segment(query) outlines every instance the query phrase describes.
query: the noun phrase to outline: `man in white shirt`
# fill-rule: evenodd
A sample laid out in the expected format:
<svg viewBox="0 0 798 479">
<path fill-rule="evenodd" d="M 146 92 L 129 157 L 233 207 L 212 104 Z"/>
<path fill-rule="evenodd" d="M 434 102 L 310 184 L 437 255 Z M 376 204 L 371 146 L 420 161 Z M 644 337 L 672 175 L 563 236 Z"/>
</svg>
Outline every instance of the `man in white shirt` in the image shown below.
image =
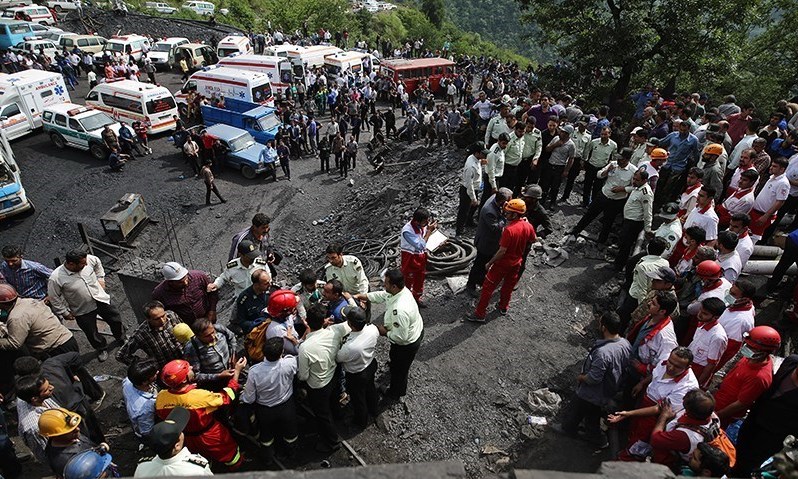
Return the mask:
<svg viewBox="0 0 798 479">
<path fill-rule="evenodd" d="M 456 235 L 461 235 L 466 226 L 475 226 L 473 222 L 474 212 L 479 204 L 479 200 L 478 195 L 482 177 L 482 167 L 487 164 L 487 157 L 489 152 L 485 147 L 484 143 L 478 142 L 470 147 L 471 154 L 467 158 L 461 175 L 459 189 L 459 203 L 456 224 Z"/>
<path fill-rule="evenodd" d="M 99 352 L 98 360 L 102 362 L 108 359 L 107 340 L 98 333 L 96 322 L 98 316 L 109 325 L 114 337 L 121 342 L 124 338 L 124 326 L 118 310 L 110 303 L 110 297 L 105 289 L 105 274 L 100 258 L 79 250 L 74 250 L 67 253 L 63 264 L 54 270 L 48 282 L 48 295 L 55 313 L 67 320 L 75 320 L 86 335 L 89 342 Z"/>
<path fill-rule="evenodd" d="M 753 253 L 754 247 L 753 239 L 752 241 L 748 227 L 750 223 L 750 215 L 739 213 L 732 216 L 729 225 L 729 231 L 736 233 L 738 236 L 738 244 L 736 248 L 741 260 L 741 268 L 743 268 Z"/>
<path fill-rule="evenodd" d="M 722 228 L 728 227 L 732 216 L 736 214 L 744 214 L 748 215 L 753 207 L 754 201 L 754 189 L 759 177 L 758 172 L 753 168 L 742 172 L 738 180 L 738 188 L 730 190 L 731 192 L 721 205 L 716 206 L 716 210 L 719 220 L 719 227 Z"/>
<path fill-rule="evenodd" d="M 374 358 L 374 353 L 380 333 L 376 325 L 370 323 L 365 311 L 361 308 L 356 306 L 346 306 L 343 310 L 343 314 L 351 330 L 337 354 L 336 360 L 343 368 L 346 374 L 347 390 L 351 398 L 350 402 L 354 410 L 354 422 L 360 428 L 365 428 L 368 424 L 369 416 L 374 417 L 378 416 L 378 397 L 374 379 L 377 368 L 377 362 Z"/>
<path fill-rule="evenodd" d="M 791 185 L 785 174 L 786 169 L 788 166 L 788 160 L 782 157 L 777 157 L 771 161 L 770 172 L 771 176 L 755 199 L 753 207 L 750 214 L 751 218 L 750 230 L 752 239 L 755 243 L 759 241 L 765 232 L 776 219 L 776 213 L 783 205 L 789 195 Z"/>
<path fill-rule="evenodd" d="M 738 243 L 738 238 L 737 234 L 727 230 L 719 233 L 716 248 L 718 251 L 718 261 L 721 265 L 723 277 L 727 279 L 730 283 L 735 283 L 742 270 L 742 264 L 739 253 L 736 250 Z"/>
<path fill-rule="evenodd" d="M 697 226 L 703 228 L 706 234 L 705 238 L 707 242 L 713 242 L 717 239 L 718 225 L 719 219 L 714 209 L 714 202 L 713 198 L 716 192 L 711 188 L 707 186 L 702 186 L 697 196 L 696 205 L 688 215 L 683 226 L 685 230 L 692 226 Z"/>
<path fill-rule="evenodd" d="M 694 358 L 691 368 L 696 375 L 700 387 L 707 387 L 713 375 L 726 348 L 728 341 L 725 330 L 719 323 L 719 318 L 727 308 L 722 299 L 713 297 L 702 300 L 697 317 L 698 321 L 698 327 L 688 348 L 693 352 Z"/>
<path fill-rule="evenodd" d="M 157 456 L 139 463 L 133 477 L 154 477 L 209 476 L 213 475 L 209 466 L 209 461 L 199 454 L 192 454 L 185 445 L 185 436 L 183 431 L 188 423 L 190 415 L 189 411 L 181 407 L 174 407 L 165 420 L 155 425 L 150 436 L 152 449 L 156 452 Z"/>
</svg>

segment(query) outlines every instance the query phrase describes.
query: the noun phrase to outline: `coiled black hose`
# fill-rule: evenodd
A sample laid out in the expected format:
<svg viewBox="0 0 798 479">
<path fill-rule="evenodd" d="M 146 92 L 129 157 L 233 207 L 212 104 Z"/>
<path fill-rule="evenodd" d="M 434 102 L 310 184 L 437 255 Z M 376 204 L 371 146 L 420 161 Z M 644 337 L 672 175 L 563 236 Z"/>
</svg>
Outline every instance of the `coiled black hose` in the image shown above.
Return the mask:
<svg viewBox="0 0 798 479">
<path fill-rule="evenodd" d="M 348 241 L 343 245 L 345 253 L 355 255 L 361 260 L 367 277 L 374 277 L 387 267 L 399 264 L 400 249 L 398 236 L 392 236 L 380 239 L 355 239 Z M 434 253 L 428 253 L 427 269 L 428 275 L 436 277 L 458 274 L 467 273 L 470 265 L 476 255 L 476 249 L 472 242 L 455 238 L 451 238 Z"/>
</svg>

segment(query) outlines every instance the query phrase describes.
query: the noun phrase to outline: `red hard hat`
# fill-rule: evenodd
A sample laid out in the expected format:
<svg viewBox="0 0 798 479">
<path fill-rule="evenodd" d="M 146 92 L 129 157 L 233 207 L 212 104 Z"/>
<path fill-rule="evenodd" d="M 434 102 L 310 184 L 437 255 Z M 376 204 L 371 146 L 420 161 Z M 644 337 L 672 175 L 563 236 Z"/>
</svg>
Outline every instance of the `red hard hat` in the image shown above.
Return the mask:
<svg viewBox="0 0 798 479">
<path fill-rule="evenodd" d="M 705 260 L 697 265 L 696 272 L 699 277 L 706 278 L 716 278 L 720 277 L 722 270 L 721 265 L 717 261 L 709 260 Z"/>
<path fill-rule="evenodd" d="M 744 335 L 744 342 L 751 348 L 758 351 L 774 352 L 779 349 L 781 342 L 780 334 L 773 328 L 769 326 L 757 326 Z"/>
<path fill-rule="evenodd" d="M 267 309 L 269 316 L 276 318 L 281 317 L 292 312 L 296 308 L 298 301 L 296 294 L 289 290 L 278 290 L 271 294 L 269 298 Z"/>
<path fill-rule="evenodd" d="M 18 296 L 17 292 L 14 287 L 6 283 L 0 283 L 0 303 L 4 303 L 14 301 Z"/>
<path fill-rule="evenodd" d="M 161 372 L 161 380 L 169 389 L 174 389 L 182 385 L 188 380 L 188 376 L 191 369 L 189 362 L 184 360 L 172 360 L 164 366 Z"/>
</svg>

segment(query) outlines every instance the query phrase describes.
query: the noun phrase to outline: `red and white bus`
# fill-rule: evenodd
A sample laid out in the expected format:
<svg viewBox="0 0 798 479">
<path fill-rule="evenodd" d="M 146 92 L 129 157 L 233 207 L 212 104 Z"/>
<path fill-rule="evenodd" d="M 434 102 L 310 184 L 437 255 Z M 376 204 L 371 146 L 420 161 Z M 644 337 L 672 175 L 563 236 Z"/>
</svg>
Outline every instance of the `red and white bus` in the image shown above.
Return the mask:
<svg viewBox="0 0 798 479">
<path fill-rule="evenodd" d="M 403 81 L 407 92 L 411 93 L 418 87 L 421 82 L 428 80 L 431 91 L 437 93 L 440 89 L 440 83 L 442 79 L 453 75 L 455 63 L 449 60 L 435 57 L 435 58 L 401 59 L 390 59 L 382 60 L 380 67 L 383 74 L 388 76 L 397 82 Z"/>
</svg>

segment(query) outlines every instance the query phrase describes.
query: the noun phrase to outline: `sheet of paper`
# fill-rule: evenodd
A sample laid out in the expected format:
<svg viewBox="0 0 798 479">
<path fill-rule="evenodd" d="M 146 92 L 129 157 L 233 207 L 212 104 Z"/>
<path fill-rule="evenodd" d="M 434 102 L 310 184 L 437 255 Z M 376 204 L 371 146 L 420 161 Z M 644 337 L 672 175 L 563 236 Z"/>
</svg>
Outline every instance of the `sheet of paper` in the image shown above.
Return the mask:
<svg viewBox="0 0 798 479">
<path fill-rule="evenodd" d="M 426 249 L 431 252 L 434 252 L 438 248 L 446 241 L 448 240 L 448 237 L 442 233 L 438 229 L 432 233 L 427 241 L 426 245 Z"/>
</svg>

